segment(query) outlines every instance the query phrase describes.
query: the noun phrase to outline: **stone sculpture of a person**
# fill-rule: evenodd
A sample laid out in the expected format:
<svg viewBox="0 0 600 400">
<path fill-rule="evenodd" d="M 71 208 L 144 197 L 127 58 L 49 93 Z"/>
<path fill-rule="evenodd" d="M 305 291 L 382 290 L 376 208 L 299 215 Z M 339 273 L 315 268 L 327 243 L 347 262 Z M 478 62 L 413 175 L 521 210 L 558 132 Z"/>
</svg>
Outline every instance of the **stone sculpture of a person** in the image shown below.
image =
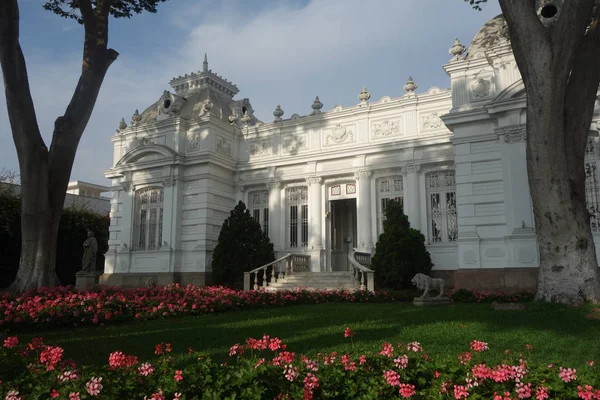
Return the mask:
<svg viewBox="0 0 600 400">
<path fill-rule="evenodd" d="M 96 259 L 98 247 L 96 239 L 93 232 L 88 230 L 88 237 L 83 244 L 84 252 L 82 260 L 82 272 L 86 272 L 91 273 L 95 272 L 96 268 Z"/>
</svg>

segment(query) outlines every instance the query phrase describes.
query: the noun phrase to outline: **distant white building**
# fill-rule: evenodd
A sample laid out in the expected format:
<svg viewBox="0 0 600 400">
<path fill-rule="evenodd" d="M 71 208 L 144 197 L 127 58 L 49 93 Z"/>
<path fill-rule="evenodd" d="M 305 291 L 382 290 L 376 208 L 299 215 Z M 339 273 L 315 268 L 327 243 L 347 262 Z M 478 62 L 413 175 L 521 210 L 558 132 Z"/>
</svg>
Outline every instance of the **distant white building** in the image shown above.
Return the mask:
<svg viewBox="0 0 600 400">
<path fill-rule="evenodd" d="M 111 140 L 114 146 L 114 163 L 104 175 L 111 180 L 112 195 L 110 237 L 103 283 L 122 285 L 138 285 L 150 276 L 162 282 L 203 283 L 210 272 L 211 254 L 217 242 L 220 227 L 238 201 L 242 199 L 274 243 L 276 254 L 296 253 L 309 255 L 311 272 L 348 270 L 347 252 L 352 248 L 371 253 L 382 229 L 383 212 L 390 198 L 401 200 L 412 226 L 425 235 L 436 275 L 449 277 L 457 287 L 525 289 L 535 286 L 538 255 L 525 161 L 525 90 L 512 53 L 504 20 L 500 16 L 485 24 L 472 41 L 467 52 L 457 40 L 451 49 L 452 59 L 443 67 L 449 76 L 451 89 L 432 88 L 420 93 L 411 78 L 404 86 L 404 93 L 372 100 L 365 87 L 358 95 L 359 103 L 350 107 L 326 107 L 316 97 L 308 115 L 285 118 L 283 108 L 276 106 L 273 121 L 259 122 L 248 99 L 233 100 L 239 88 L 210 70 L 205 59 L 202 71 L 172 79 L 171 88 L 141 114 L 136 111 L 129 126 L 122 120 Z M 588 203 L 594 217 L 598 206 L 599 190 L 595 172 L 598 156 L 597 131 L 591 130 L 587 162 Z M 594 233 L 599 230 L 593 219 Z"/>
<path fill-rule="evenodd" d="M 81 181 L 71 181 L 68 185 L 67 193 L 65 199 L 64 208 L 73 207 L 84 208 L 97 213 L 105 215 L 110 212 L 110 198 L 102 195 L 105 194 L 110 194 L 110 188 L 105 186 L 90 183 Z M 21 189 L 20 185 L 9 183 L 0 183 L 0 185 L 10 185 L 16 193 L 20 193 Z"/>
</svg>

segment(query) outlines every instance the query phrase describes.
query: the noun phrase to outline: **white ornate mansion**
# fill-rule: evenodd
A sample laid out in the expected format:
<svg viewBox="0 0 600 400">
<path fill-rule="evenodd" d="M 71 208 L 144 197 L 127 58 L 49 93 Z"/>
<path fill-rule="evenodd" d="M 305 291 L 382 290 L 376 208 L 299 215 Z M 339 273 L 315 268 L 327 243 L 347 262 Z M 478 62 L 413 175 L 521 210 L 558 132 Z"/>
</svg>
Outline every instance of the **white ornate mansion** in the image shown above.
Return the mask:
<svg viewBox="0 0 600 400">
<path fill-rule="evenodd" d="M 242 200 L 267 232 L 279 256 L 291 253 L 310 256 L 309 270 L 314 272 L 347 271 L 349 249 L 372 253 L 382 228 L 382 216 L 388 199 L 400 199 L 412 226 L 425 235 L 436 274 L 450 278 L 459 287 L 524 289 L 534 286 L 538 256 L 525 162 L 525 93 L 501 16 L 485 24 L 466 50 L 457 40 L 451 49 L 452 59 L 443 66 L 449 77 L 451 89 L 432 88 L 420 93 L 411 78 L 404 87 L 405 92 L 374 101 L 364 87 L 355 106 L 326 109 L 316 97 L 310 115 L 285 117 L 280 105 L 275 108 L 273 121 L 259 122 L 248 99 L 234 100 L 238 87 L 209 70 L 205 59 L 203 70 L 171 80 L 171 88 L 142 113 L 135 112 L 128 126 L 123 119 L 111 140 L 114 145 L 114 164 L 104 175 L 112 181 L 110 240 L 102 282 L 113 285 L 140 286 L 148 276 L 162 283 L 204 284 L 210 273 L 211 253 L 216 244 L 221 226 L 237 202 Z M 588 203 L 595 212 L 599 196 L 595 172 L 598 152 L 595 143 L 598 132 L 592 129 L 587 162 L 588 180 Z"/>
</svg>

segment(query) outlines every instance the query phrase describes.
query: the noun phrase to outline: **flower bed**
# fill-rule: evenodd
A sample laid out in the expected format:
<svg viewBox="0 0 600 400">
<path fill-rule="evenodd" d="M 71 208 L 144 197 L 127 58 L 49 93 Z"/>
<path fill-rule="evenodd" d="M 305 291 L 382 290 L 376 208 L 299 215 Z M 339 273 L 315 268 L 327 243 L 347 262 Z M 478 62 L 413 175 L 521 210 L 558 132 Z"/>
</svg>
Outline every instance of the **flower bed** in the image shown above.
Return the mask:
<svg viewBox="0 0 600 400">
<path fill-rule="evenodd" d="M 219 364 L 189 348 L 186 357 L 174 357 L 171 345 L 162 343 L 155 347 L 156 359 L 143 361 L 119 351 L 109 354 L 107 366 L 99 367 L 80 367 L 63 358 L 63 349 L 43 344 L 41 337 L 21 345 L 17 337 L 7 337 L 0 352 L 0 395 L 10 400 L 61 398 L 70 400 L 91 399 L 220 399 L 231 398 L 254 399 L 386 399 L 407 398 L 424 399 L 447 398 L 461 399 L 466 398 L 503 400 L 522 399 L 600 399 L 600 374 L 593 360 L 587 360 L 585 368 L 577 370 L 559 365 L 537 365 L 526 360 L 531 349 L 528 345 L 523 355 L 506 351 L 505 360 L 499 365 L 486 363 L 487 343 L 474 339 L 454 361 L 440 361 L 427 354 L 418 342 L 392 344 L 384 342 L 378 351 L 365 354 L 321 354 L 312 359 L 294 353 L 279 339 L 264 335 L 261 339 L 250 338 L 243 344 L 234 344 L 229 350 L 230 362 Z M 350 328 L 346 328 L 340 340 L 354 340 L 356 336 Z"/>
<path fill-rule="evenodd" d="M 364 291 L 317 291 L 299 290 L 274 292 L 256 291 L 237 291 L 221 287 L 199 287 L 191 286 L 183 287 L 175 284 L 161 288 L 128 289 L 99 287 L 86 291 L 79 291 L 72 287 L 59 287 L 31 292 L 15 297 L 5 293 L 0 298 L 0 329 L 18 330 L 37 329 L 61 326 L 74 326 L 92 324 L 105 324 L 117 321 L 153 319 L 187 315 L 201 315 L 234 310 L 332 302 L 372 303 L 398 301 L 412 301 L 413 297 L 407 293 L 379 291 L 375 293 Z M 451 295 L 454 301 L 481 301 L 476 297 L 468 298 L 462 290 Z M 518 295 L 496 294 L 495 301 L 510 301 L 523 298 Z"/>
</svg>

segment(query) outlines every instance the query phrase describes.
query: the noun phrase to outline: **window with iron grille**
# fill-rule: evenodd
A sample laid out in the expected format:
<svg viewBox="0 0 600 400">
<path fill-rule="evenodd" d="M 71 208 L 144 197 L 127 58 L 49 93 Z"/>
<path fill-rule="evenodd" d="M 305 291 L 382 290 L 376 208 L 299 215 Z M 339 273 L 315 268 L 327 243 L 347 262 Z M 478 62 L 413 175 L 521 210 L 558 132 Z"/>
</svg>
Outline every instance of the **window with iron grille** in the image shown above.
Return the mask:
<svg viewBox="0 0 600 400">
<path fill-rule="evenodd" d="M 300 187 L 293 187 L 286 189 L 286 195 L 288 211 L 286 220 L 287 226 L 287 243 L 289 248 L 306 248 L 308 245 L 308 194 L 307 187 L 302 186 Z"/>
<path fill-rule="evenodd" d="M 249 207 L 251 214 L 256 221 L 260 223 L 263 231 L 268 237 L 269 233 L 269 207 L 268 209 L 269 191 L 267 190 L 262 190 L 258 191 L 254 191 L 249 193 Z"/>
<path fill-rule="evenodd" d="M 589 138 L 587 143 L 585 155 L 585 165 L 584 169 L 585 173 L 585 187 L 586 205 L 590 215 L 590 222 L 592 233 L 600 233 L 600 187 L 598 183 L 597 171 L 598 159 L 598 138 Z"/>
<path fill-rule="evenodd" d="M 433 244 L 438 243 L 449 243 L 456 242 L 458 235 L 455 174 L 455 171 L 438 171 L 427 174 L 426 178 L 429 243 Z"/>
<path fill-rule="evenodd" d="M 394 200 L 399 201 L 403 206 L 403 178 L 400 174 L 399 176 L 393 176 L 381 178 L 377 180 L 377 210 L 378 234 L 383 233 L 383 222 L 385 219 L 385 212 L 387 205 L 390 200 Z"/>
<path fill-rule="evenodd" d="M 152 187 L 136 191 L 135 198 L 135 216 L 134 240 L 133 251 L 150 251 L 157 250 L 161 247 L 163 228 L 163 216 L 164 192 L 162 188 Z"/>
</svg>

